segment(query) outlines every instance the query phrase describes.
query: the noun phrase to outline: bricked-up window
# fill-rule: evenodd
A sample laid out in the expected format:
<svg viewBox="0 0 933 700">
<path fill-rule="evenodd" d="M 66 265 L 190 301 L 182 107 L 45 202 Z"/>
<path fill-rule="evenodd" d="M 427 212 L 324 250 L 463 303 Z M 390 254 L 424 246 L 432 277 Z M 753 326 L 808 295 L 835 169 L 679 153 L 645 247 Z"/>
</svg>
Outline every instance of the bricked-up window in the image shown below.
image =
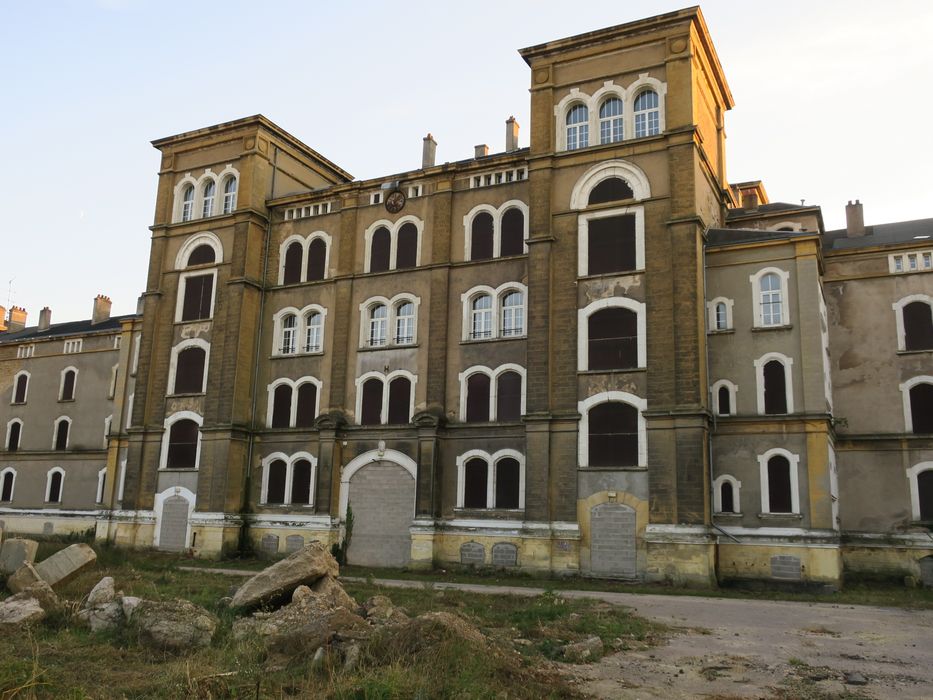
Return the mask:
<svg viewBox="0 0 933 700">
<path fill-rule="evenodd" d="M 492 258 L 494 254 L 494 221 L 492 215 L 487 212 L 481 212 L 473 218 L 471 226 L 471 239 L 470 260 L 483 260 Z"/>
<path fill-rule="evenodd" d="M 399 228 L 397 235 L 396 269 L 402 269 L 413 268 L 417 265 L 418 233 L 417 227 L 412 222 L 407 222 Z"/>
<path fill-rule="evenodd" d="M 14 421 L 10 423 L 6 449 L 10 452 L 14 452 L 18 450 L 20 442 L 22 423 L 18 421 Z"/>
<path fill-rule="evenodd" d="M 295 462 L 292 466 L 292 486 L 290 502 L 293 504 L 303 505 L 307 505 L 311 503 L 311 485 L 312 465 L 308 460 L 300 459 Z"/>
<path fill-rule="evenodd" d="M 463 507 L 468 508 L 487 508 L 487 491 L 488 465 L 484 459 L 474 458 L 467 461 L 464 467 L 464 498 Z"/>
<path fill-rule="evenodd" d="M 284 504 L 285 500 L 287 473 L 287 464 L 282 460 L 275 460 L 268 465 L 266 503 L 274 505 L 279 504 Z"/>
<path fill-rule="evenodd" d="M 174 394 L 202 393 L 203 385 L 206 356 L 206 351 L 199 347 L 190 347 L 180 351 L 177 355 Z"/>
<path fill-rule="evenodd" d="M 638 409 L 623 402 L 608 402 L 591 407 L 588 415 L 589 431 L 588 441 L 590 466 L 633 466 L 638 464 Z"/>
<path fill-rule="evenodd" d="M 912 387 L 909 391 L 910 405 L 913 434 L 928 434 L 933 433 L 933 384 L 920 383 Z"/>
<path fill-rule="evenodd" d="M 75 392 L 76 372 L 73 370 L 68 370 L 64 372 L 62 379 L 61 400 L 64 401 L 70 401 L 75 399 Z"/>
<path fill-rule="evenodd" d="M 792 513 L 792 503 L 790 465 L 789 461 L 783 456 L 777 455 L 768 459 L 767 467 L 769 513 Z"/>
<path fill-rule="evenodd" d="M 497 382 L 496 416 L 498 421 L 518 421 L 521 417 L 522 382 L 521 375 L 513 371 L 506 371 L 498 376 Z"/>
<path fill-rule="evenodd" d="M 921 301 L 914 301 L 903 307 L 903 319 L 905 335 L 905 349 L 909 351 L 933 349 L 933 307 L 928 303 Z"/>
<path fill-rule="evenodd" d="M 297 394 L 296 427 L 312 427 L 316 416 L 317 394 L 317 386 L 311 382 L 305 382 L 298 387 Z"/>
<path fill-rule="evenodd" d="M 388 424 L 406 424 L 410 422 L 411 418 L 411 383 L 409 379 L 402 377 L 398 377 L 389 382 L 389 389 L 388 412 L 387 420 Z"/>
<path fill-rule="evenodd" d="M 63 472 L 59 469 L 53 469 L 50 473 L 48 478 L 47 497 L 46 502 L 51 503 L 60 503 L 62 499 Z"/>
<path fill-rule="evenodd" d="M 933 521 L 933 470 L 929 470 L 921 472 L 917 476 L 917 483 L 920 513 L 920 520 L 927 522 Z"/>
<path fill-rule="evenodd" d="M 361 408 L 360 425 L 379 425 L 381 422 L 383 391 L 383 380 L 376 378 L 370 378 L 363 383 L 362 390 Z"/>
<path fill-rule="evenodd" d="M 303 252 L 301 242 L 295 241 L 288 246 L 285 253 L 284 263 L 283 280 L 283 284 L 293 284 L 301 282 L 301 271 Z"/>
<path fill-rule="evenodd" d="M 763 372 L 765 414 L 787 414 L 787 402 L 785 368 L 783 363 L 778 360 L 771 360 L 764 365 Z"/>
<path fill-rule="evenodd" d="M 371 239 L 370 260 L 370 271 L 374 272 L 389 271 L 390 265 L 391 235 L 387 227 L 381 226 L 373 234 Z"/>
<path fill-rule="evenodd" d="M 520 470 L 519 462 L 513 458 L 502 458 L 495 464 L 495 508 L 514 509 L 519 508 Z"/>
<path fill-rule="evenodd" d="M 325 267 L 326 261 L 327 245 L 324 239 L 320 238 L 315 238 L 310 243 L 308 247 L 307 280 L 311 281 L 324 280 L 326 273 Z"/>
<path fill-rule="evenodd" d="M 720 490 L 721 512 L 726 513 L 735 513 L 734 495 L 733 484 L 728 481 L 723 481 L 720 486 Z"/>
<path fill-rule="evenodd" d="M 591 190 L 588 200 L 588 205 L 604 204 L 610 202 L 630 199 L 634 199 L 634 194 L 629 184 L 620 178 L 612 177 L 603 180 Z"/>
<path fill-rule="evenodd" d="M 199 426 L 194 420 L 182 419 L 172 424 L 170 428 L 166 468 L 173 469 L 193 469 L 197 467 L 197 451 L 199 431 Z"/>
<path fill-rule="evenodd" d="M 592 370 L 627 369 L 638 367 L 637 313 L 629 309 L 614 307 L 600 310 L 590 315 L 588 321 L 588 368 Z"/>
<path fill-rule="evenodd" d="M 721 386 L 718 391 L 717 402 L 717 414 L 721 416 L 726 416 L 731 414 L 731 398 L 729 390 L 726 386 Z"/>
<path fill-rule="evenodd" d="M 588 223 L 588 262 L 587 269 L 589 275 L 632 271 L 636 269 L 636 247 L 635 214 L 590 219 Z"/>
<path fill-rule="evenodd" d="M 520 255 L 524 253 L 524 231 L 525 225 L 524 214 L 519 208 L 511 208 L 505 212 L 502 218 L 501 227 L 500 256 L 509 256 Z"/>
<path fill-rule="evenodd" d="M 466 385 L 467 394 L 466 403 L 466 422 L 487 422 L 491 419 L 489 413 L 490 399 L 490 376 L 480 373 L 474 373 L 467 378 Z"/>
<path fill-rule="evenodd" d="M 274 389 L 273 398 L 273 410 L 271 424 L 271 428 L 286 428 L 290 426 L 291 419 L 292 387 L 287 384 L 281 384 Z"/>
<path fill-rule="evenodd" d="M 181 321 L 190 321 L 206 319 L 210 318 L 214 276 L 213 274 L 187 276 L 184 280 L 184 296 Z"/>
<path fill-rule="evenodd" d="M 11 470 L 6 470 L 2 476 L 2 482 L 0 482 L 0 501 L 5 502 L 12 502 L 15 473 Z"/>
<path fill-rule="evenodd" d="M 56 422 L 54 448 L 56 450 L 66 450 L 68 445 L 68 439 L 70 426 L 70 422 L 66 419 L 62 419 Z"/>
<path fill-rule="evenodd" d="M 202 244 L 195 247 L 193 251 L 189 254 L 187 265 L 189 266 L 212 264 L 216 262 L 216 253 L 212 246 L 206 244 Z"/>
<path fill-rule="evenodd" d="M 27 394 L 29 376 L 26 374 L 20 374 L 16 379 L 13 403 L 20 404 L 25 403 Z"/>
</svg>

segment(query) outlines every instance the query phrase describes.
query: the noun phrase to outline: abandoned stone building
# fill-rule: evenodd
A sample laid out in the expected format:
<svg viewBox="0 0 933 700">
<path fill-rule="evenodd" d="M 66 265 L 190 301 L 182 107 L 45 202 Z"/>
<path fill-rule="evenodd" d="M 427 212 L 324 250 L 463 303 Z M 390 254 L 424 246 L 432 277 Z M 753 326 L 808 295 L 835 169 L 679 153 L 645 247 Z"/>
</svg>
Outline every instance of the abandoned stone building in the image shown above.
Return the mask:
<svg viewBox="0 0 933 700">
<path fill-rule="evenodd" d="M 457 563 L 709 585 L 724 578 L 769 578 L 838 584 L 846 571 L 920 575 L 933 559 L 933 243 L 933 220 L 865 226 L 861 203 L 849 204 L 845 231 L 825 231 L 819 207 L 770 202 L 762 182 L 727 182 L 724 121 L 734 102 L 700 10 L 692 8 L 522 49 L 531 87 L 530 147 L 519 148 L 518 123 L 508 118 L 503 152 L 477 146 L 472 158 L 437 164 L 433 136 L 424 138 L 420 168 L 362 182 L 260 115 L 156 140 L 161 157 L 148 278 L 137 316 L 91 321 L 6 330 L 0 337 L 1 517 L 9 530 L 33 532 L 95 528 L 100 539 L 211 556 L 243 546 L 284 554 L 311 539 L 337 544 L 350 535 L 349 561 L 365 565 L 420 566 Z"/>
</svg>

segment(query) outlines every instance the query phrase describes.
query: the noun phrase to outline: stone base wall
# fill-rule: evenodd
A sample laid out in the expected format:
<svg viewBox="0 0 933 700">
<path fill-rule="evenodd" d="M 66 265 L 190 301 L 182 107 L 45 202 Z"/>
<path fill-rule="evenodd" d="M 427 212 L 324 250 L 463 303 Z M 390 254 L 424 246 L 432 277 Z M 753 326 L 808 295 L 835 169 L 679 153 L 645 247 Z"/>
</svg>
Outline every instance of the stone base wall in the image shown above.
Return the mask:
<svg viewBox="0 0 933 700">
<path fill-rule="evenodd" d="M 64 513 L 51 511 L 13 512 L 0 512 L 0 528 L 8 537 L 15 534 L 54 536 L 82 535 L 90 531 L 96 530 L 98 515 L 97 511 L 77 511 Z"/>
<path fill-rule="evenodd" d="M 837 545 L 822 545 L 816 546 L 769 543 L 760 544 L 720 542 L 718 555 L 719 561 L 718 571 L 720 580 L 759 580 L 795 583 L 819 583 L 840 587 L 843 577 L 843 559 L 842 548 Z"/>
</svg>

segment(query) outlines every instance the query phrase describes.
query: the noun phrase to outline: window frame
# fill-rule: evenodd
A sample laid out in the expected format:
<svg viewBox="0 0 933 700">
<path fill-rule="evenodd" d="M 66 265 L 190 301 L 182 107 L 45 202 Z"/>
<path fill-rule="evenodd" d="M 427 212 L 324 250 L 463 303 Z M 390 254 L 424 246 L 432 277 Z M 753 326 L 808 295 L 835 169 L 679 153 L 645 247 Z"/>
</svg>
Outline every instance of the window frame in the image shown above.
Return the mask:
<svg viewBox="0 0 933 700">
<path fill-rule="evenodd" d="M 76 401 L 77 384 L 79 373 L 78 367 L 70 366 L 63 368 L 60 372 L 60 380 L 58 396 L 58 402 L 71 402 Z M 65 387 L 66 376 L 68 372 L 73 372 L 74 376 L 71 388 L 71 396 L 66 398 L 64 393 Z"/>
<path fill-rule="evenodd" d="M 800 456 L 783 448 L 773 448 L 757 456 L 759 464 L 759 471 L 761 499 L 761 508 L 760 515 L 767 516 L 789 517 L 800 516 L 799 469 Z M 770 511 L 770 495 L 768 481 L 768 462 L 775 456 L 782 456 L 789 462 L 791 499 L 791 513 Z"/>
<path fill-rule="evenodd" d="M 740 492 L 742 483 L 732 475 L 724 474 L 717 477 L 713 483 L 713 506 L 715 515 L 738 516 L 742 516 Z M 721 485 L 727 482 L 731 484 L 733 492 L 733 497 L 734 511 L 722 511 L 722 504 Z"/>
<path fill-rule="evenodd" d="M 647 431 L 644 413 L 647 409 L 647 401 L 631 393 L 620 391 L 608 391 L 595 394 L 578 403 L 578 411 L 581 415 L 578 434 L 578 468 L 592 470 L 607 469 L 604 467 L 589 467 L 589 411 L 594 407 L 603 403 L 616 402 L 625 403 L 633 407 L 638 411 L 637 422 L 638 454 L 637 465 L 621 465 L 610 468 L 620 471 L 645 469 L 648 465 L 647 438 Z"/>
<path fill-rule="evenodd" d="M 589 317 L 601 310 L 611 308 L 623 308 L 636 313 L 637 349 L 637 367 L 622 369 L 592 370 L 603 372 L 621 372 L 636 371 L 647 367 L 647 323 L 646 304 L 627 297 L 610 297 L 595 300 L 584 307 L 578 310 L 577 335 L 578 372 L 589 372 Z"/>
<path fill-rule="evenodd" d="M 238 185 L 239 173 L 234 169 L 228 166 L 218 177 L 218 180 L 221 184 L 220 190 L 221 200 L 221 215 L 227 215 L 231 214 L 236 211 L 238 200 Z M 229 191 L 229 184 L 233 182 L 233 188 Z"/>
<path fill-rule="evenodd" d="M 70 446 L 70 442 L 72 435 L 73 419 L 66 415 L 61 415 L 53 421 L 53 427 L 51 447 L 52 451 L 67 451 Z M 67 423 L 68 428 L 66 436 L 65 445 L 61 450 L 57 449 L 57 440 L 59 429 L 59 425 L 63 422 Z"/>
<path fill-rule="evenodd" d="M 197 413 L 190 411 L 178 411 L 167 416 L 163 423 L 163 436 L 161 442 L 161 446 L 159 462 L 159 471 L 198 471 L 200 468 L 200 461 L 203 437 L 201 428 L 203 427 L 203 417 Z M 185 419 L 194 421 L 198 427 L 198 433 L 195 458 L 195 466 L 192 468 L 187 468 L 167 467 L 167 462 L 171 428 L 175 423 Z"/>
<path fill-rule="evenodd" d="M 300 309 L 290 306 L 279 309 L 273 316 L 272 351 L 270 356 L 276 358 L 302 356 L 312 356 L 324 354 L 326 346 L 326 325 L 327 309 L 318 304 L 310 304 Z M 319 313 L 321 318 L 321 349 L 316 351 L 304 351 L 307 334 L 307 317 L 312 313 Z M 295 336 L 295 351 L 291 353 L 285 353 L 281 351 L 284 339 L 284 318 L 291 314 L 295 315 L 296 319 Z"/>
<path fill-rule="evenodd" d="M 13 503 L 15 496 L 15 491 L 17 471 L 14 467 L 10 466 L 0 470 L 0 503 Z M 8 474 L 12 475 L 10 490 L 10 498 L 7 500 L 2 500 L 3 483 Z"/>
<path fill-rule="evenodd" d="M 384 227 L 388 229 L 390 236 L 389 263 L 388 270 L 378 272 L 382 274 L 396 270 L 398 242 L 398 232 L 405 223 L 413 223 L 417 231 L 416 268 L 422 266 L 422 251 L 424 236 L 424 222 L 416 216 L 406 215 L 393 222 L 387 219 L 379 219 L 368 226 L 364 232 L 364 241 L 363 272 L 367 274 L 371 273 L 371 249 L 372 237 L 377 229 Z"/>
<path fill-rule="evenodd" d="M 213 216 L 215 211 L 216 196 L 218 188 L 218 182 L 211 176 L 203 176 L 199 185 L 197 201 L 197 209 L 200 213 L 200 218 L 209 218 Z M 210 193 L 207 192 L 210 187 Z"/>
<path fill-rule="evenodd" d="M 908 304 L 918 302 L 925 303 L 931 307 L 931 314 L 933 314 L 933 296 L 925 294 L 919 293 L 909 295 L 902 298 L 892 304 L 892 308 L 895 312 L 895 316 L 897 339 L 897 350 L 900 352 L 929 352 L 932 348 L 928 348 L 908 351 L 906 347 L 906 326 L 904 320 L 904 310 Z"/>
<path fill-rule="evenodd" d="M 178 291 L 176 303 L 175 323 L 194 324 L 213 320 L 214 316 L 217 297 L 216 291 L 217 283 L 217 270 L 209 268 L 192 270 L 179 273 L 179 278 Z M 188 278 L 199 276 L 208 276 L 212 276 L 210 314 L 205 318 L 183 320 L 183 312 Z"/>
<path fill-rule="evenodd" d="M 48 470 L 46 484 L 44 502 L 46 504 L 60 504 L 63 502 L 66 473 L 64 469 L 58 465 Z M 50 500 L 53 474 L 59 473 L 61 477 L 59 484 L 59 488 L 58 499 L 54 501 Z"/>
<path fill-rule="evenodd" d="M 737 406 L 737 396 L 738 386 L 728 379 L 719 379 L 710 388 L 712 413 L 718 417 L 726 417 L 738 415 Z M 719 403 L 718 396 L 721 388 L 725 388 L 728 390 L 730 399 L 730 412 L 724 414 L 719 411 Z"/>
<path fill-rule="evenodd" d="M 919 434 L 914 432 L 913 420 L 911 408 L 910 394 L 910 390 L 919 384 L 928 384 L 933 385 L 933 376 L 929 375 L 918 375 L 898 385 L 902 395 L 902 400 L 904 416 L 905 433 L 910 434 Z"/>
<path fill-rule="evenodd" d="M 927 522 L 922 520 L 919 486 L 919 478 L 920 474 L 928 471 L 933 471 L 933 461 L 925 461 L 916 464 L 906 469 L 906 475 L 909 487 L 911 507 L 911 518 L 913 522 Z"/>
<path fill-rule="evenodd" d="M 527 369 L 518 364 L 514 363 L 504 363 L 494 369 L 484 365 L 474 365 L 457 374 L 460 389 L 459 398 L 459 421 L 467 423 L 467 395 L 468 379 L 475 374 L 482 374 L 490 378 L 489 403 L 489 423 L 498 422 L 498 379 L 503 373 L 511 371 L 520 375 L 522 381 L 521 390 L 520 415 L 524 415 L 526 411 L 527 381 Z"/>
<path fill-rule="evenodd" d="M 23 439 L 24 421 L 18 417 L 13 417 L 6 423 L 6 431 L 4 443 L 4 451 L 11 452 L 17 452 L 21 451 Z M 16 449 L 12 450 L 10 448 L 13 424 L 19 425 L 19 431 Z"/>
<path fill-rule="evenodd" d="M 644 207 L 640 205 L 628 205 L 607 209 L 602 209 L 578 213 L 578 277 L 589 277 L 588 265 L 589 235 L 589 225 L 590 221 L 627 215 L 635 215 L 635 268 L 631 270 L 618 271 L 603 273 L 593 273 L 599 276 L 619 276 L 643 273 L 645 269 L 645 222 Z"/>
<path fill-rule="evenodd" d="M 492 453 L 479 449 L 472 449 L 459 455 L 456 459 L 457 473 L 457 495 L 456 508 L 462 510 L 500 510 L 508 512 L 519 512 L 525 510 L 526 470 L 525 456 L 519 451 L 509 448 L 505 448 Z M 495 504 L 496 480 L 498 463 L 505 458 L 515 459 L 519 465 L 519 504 L 517 509 L 498 508 Z M 468 508 L 464 507 L 465 493 L 465 469 L 467 462 L 473 459 L 481 459 L 487 463 L 487 482 L 486 487 L 487 493 L 486 504 L 485 508 Z"/>
<path fill-rule="evenodd" d="M 729 298 L 720 296 L 714 298 L 707 302 L 708 326 L 708 332 L 713 333 L 730 331 L 734 330 L 733 314 L 734 300 Z M 722 303 L 725 307 L 725 327 L 719 328 L 717 324 L 717 306 Z"/>
<path fill-rule="evenodd" d="M 476 285 L 460 295 L 462 316 L 461 342 L 487 342 L 497 340 L 509 340 L 527 337 L 528 329 L 528 293 L 527 286 L 519 282 L 506 282 L 495 288 L 487 285 Z M 522 333 L 507 336 L 502 333 L 502 302 L 506 295 L 513 291 L 521 292 L 523 300 L 522 310 L 523 324 Z M 473 338 L 472 313 L 473 300 L 484 294 L 490 295 L 492 303 L 491 316 L 491 333 L 489 337 Z"/>
<path fill-rule="evenodd" d="M 106 466 L 99 470 L 98 471 L 98 479 L 95 500 L 95 504 L 99 505 L 104 503 L 104 495 L 107 471 L 107 467 Z"/>
<path fill-rule="evenodd" d="M 13 376 L 13 388 L 10 405 L 26 405 L 28 402 L 28 397 L 29 387 L 31 383 L 31 373 L 27 370 L 20 370 Z M 21 377 L 26 377 L 25 387 L 23 393 L 23 397 L 22 401 L 16 401 L 18 385 Z"/>
<path fill-rule="evenodd" d="M 382 296 L 373 296 L 359 303 L 360 321 L 358 342 L 360 350 L 382 350 L 392 348 L 413 347 L 418 345 L 419 339 L 418 326 L 419 328 L 421 298 L 409 292 L 401 292 L 390 298 Z M 403 343 L 398 342 L 397 333 L 398 307 L 405 303 L 411 303 L 414 308 L 412 341 Z M 386 342 L 382 345 L 373 345 L 370 341 L 370 324 L 372 320 L 372 310 L 381 305 L 386 307 Z"/>
<path fill-rule="evenodd" d="M 756 383 L 756 391 L 757 413 L 762 416 L 789 415 L 795 413 L 793 378 L 793 358 L 778 352 L 769 352 L 754 360 Z M 778 360 L 783 364 L 785 374 L 786 414 L 766 414 L 765 406 L 764 365 L 773 360 Z"/>
<path fill-rule="evenodd" d="M 288 247 L 293 243 L 300 243 L 302 250 L 302 254 L 299 275 L 299 281 L 291 284 L 303 284 L 317 282 L 330 279 L 330 260 L 333 238 L 323 230 L 316 230 L 306 236 L 295 234 L 288 236 L 279 245 L 279 258 L 277 284 L 281 286 L 285 285 L 285 257 Z M 316 238 L 324 241 L 325 248 L 324 265 L 324 277 L 320 280 L 308 280 L 308 270 L 309 252 L 311 244 Z"/>
<path fill-rule="evenodd" d="M 206 394 L 209 367 L 210 361 L 210 352 L 211 344 L 202 338 L 190 338 L 182 341 L 172 347 L 171 352 L 168 377 L 167 396 L 189 395 L 191 394 L 180 394 L 175 391 L 179 355 L 184 350 L 195 347 L 203 350 L 205 354 L 202 381 L 202 386 L 201 391 L 196 393 L 202 394 Z"/>
<path fill-rule="evenodd" d="M 306 375 L 296 379 L 284 378 L 278 378 L 267 385 L 267 396 L 266 429 L 273 429 L 272 421 L 273 417 L 275 391 L 279 386 L 288 385 L 292 388 L 290 403 L 289 423 L 288 428 L 296 428 L 298 404 L 298 393 L 299 387 L 307 383 L 313 384 L 316 388 L 315 406 L 314 410 L 315 420 L 320 414 L 320 406 L 323 384 L 322 380 L 310 375 Z"/>
<path fill-rule="evenodd" d="M 262 459 L 260 463 L 262 470 L 259 505 L 265 507 L 290 507 L 313 508 L 315 504 L 317 471 L 318 462 L 316 457 L 308 452 L 300 451 L 289 456 L 282 452 L 273 452 Z M 311 465 L 310 486 L 308 503 L 293 504 L 291 500 L 294 469 L 294 464 L 302 460 L 307 460 Z M 282 504 L 267 504 L 269 472 L 272 463 L 278 460 L 285 462 L 286 466 L 285 492 Z"/>
<path fill-rule="evenodd" d="M 512 209 L 518 209 L 523 215 L 523 254 L 528 254 L 529 222 L 529 206 L 524 202 L 517 199 L 509 199 L 498 207 L 488 204 L 480 204 L 475 206 L 463 216 L 464 236 L 464 261 L 472 261 L 471 253 L 472 245 L 472 232 L 473 222 L 476 217 L 483 213 L 489 214 L 493 220 L 493 253 L 491 258 L 481 260 L 476 262 L 486 262 L 502 258 L 501 252 L 502 242 L 502 225 L 505 214 Z M 518 256 L 507 256 L 510 258 Z"/>
<path fill-rule="evenodd" d="M 748 277 L 752 288 L 753 320 L 753 328 L 766 330 L 786 327 L 790 325 L 790 306 L 789 283 L 790 271 L 775 267 L 764 267 Z M 779 277 L 781 298 L 781 323 L 765 325 L 763 320 L 761 280 L 768 274 L 775 274 Z"/>
<path fill-rule="evenodd" d="M 403 377 L 408 379 L 410 383 L 409 408 L 409 423 L 414 415 L 415 398 L 418 376 L 407 370 L 401 369 L 396 369 L 387 374 L 379 371 L 369 371 L 359 376 L 355 380 L 355 421 L 357 425 L 362 425 L 362 404 L 363 394 L 362 389 L 364 384 L 367 380 L 375 378 L 381 381 L 383 385 L 379 426 L 368 425 L 365 427 L 378 427 L 388 425 L 389 390 L 391 382 L 398 377 Z"/>
</svg>

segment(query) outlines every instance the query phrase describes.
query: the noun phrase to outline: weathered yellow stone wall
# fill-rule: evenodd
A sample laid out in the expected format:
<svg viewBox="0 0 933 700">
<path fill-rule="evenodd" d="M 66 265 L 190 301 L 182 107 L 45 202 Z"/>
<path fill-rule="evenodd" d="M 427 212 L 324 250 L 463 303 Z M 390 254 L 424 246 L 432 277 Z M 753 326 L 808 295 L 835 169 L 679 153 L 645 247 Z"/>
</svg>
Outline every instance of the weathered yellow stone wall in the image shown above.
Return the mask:
<svg viewBox="0 0 933 700">
<path fill-rule="evenodd" d="M 809 547 L 805 545 L 795 546 L 784 545 L 719 543 L 719 579 L 751 579 L 774 580 L 771 575 L 771 557 L 778 555 L 786 555 L 799 557 L 801 561 L 801 581 L 818 582 L 839 585 L 842 580 L 842 556 L 841 549 L 837 547 Z"/>
</svg>

